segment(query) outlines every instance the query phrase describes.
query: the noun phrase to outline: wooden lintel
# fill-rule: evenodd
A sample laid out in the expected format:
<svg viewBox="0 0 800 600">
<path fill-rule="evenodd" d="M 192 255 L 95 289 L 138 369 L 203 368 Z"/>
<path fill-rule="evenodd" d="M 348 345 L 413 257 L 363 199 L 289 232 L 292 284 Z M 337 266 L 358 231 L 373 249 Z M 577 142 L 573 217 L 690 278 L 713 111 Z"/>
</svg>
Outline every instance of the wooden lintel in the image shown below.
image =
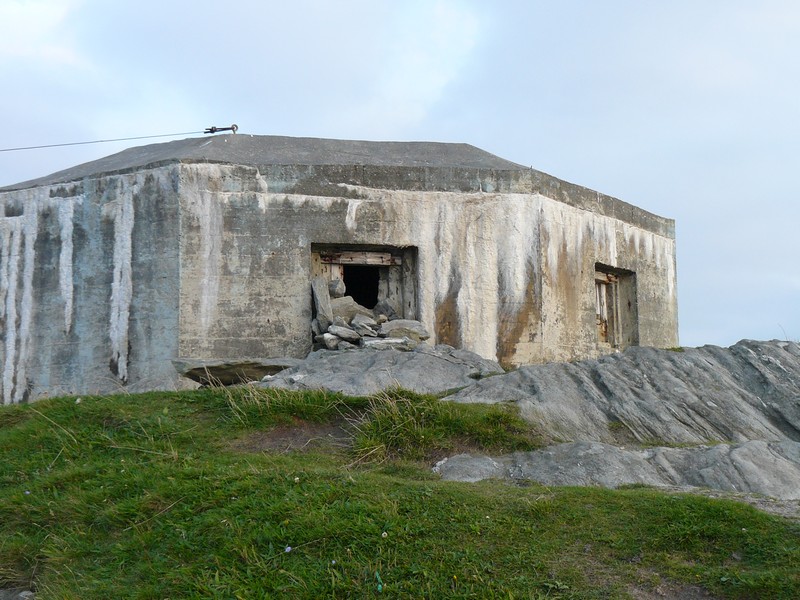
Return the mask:
<svg viewBox="0 0 800 600">
<path fill-rule="evenodd" d="M 402 264 L 402 258 L 398 256 L 394 256 L 390 253 L 376 252 L 340 252 L 338 253 L 329 253 L 321 254 L 320 258 L 323 263 L 336 264 L 366 265 L 379 266 L 394 266 Z"/>
<path fill-rule="evenodd" d="M 595 274 L 595 281 L 602 283 L 614 283 L 618 281 L 618 277 L 612 274 L 596 271 Z"/>
</svg>

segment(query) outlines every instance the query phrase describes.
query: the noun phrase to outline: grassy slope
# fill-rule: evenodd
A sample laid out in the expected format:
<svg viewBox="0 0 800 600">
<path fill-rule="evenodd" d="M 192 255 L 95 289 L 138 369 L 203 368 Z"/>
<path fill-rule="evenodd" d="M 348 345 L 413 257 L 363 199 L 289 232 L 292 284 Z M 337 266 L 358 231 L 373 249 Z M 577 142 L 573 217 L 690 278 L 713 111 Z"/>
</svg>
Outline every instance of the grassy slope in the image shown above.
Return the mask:
<svg viewBox="0 0 800 600">
<path fill-rule="evenodd" d="M 393 597 L 616 598 L 669 581 L 700 585 L 721 597 L 800 598 L 800 527 L 736 502 L 662 493 L 647 489 L 608 490 L 509 485 L 502 483 L 459 484 L 437 481 L 424 461 L 451 448 L 484 447 L 493 453 L 533 447 L 541 439 L 505 408 L 440 404 L 429 398 L 400 393 L 372 400 L 313 394 L 211 390 L 187 393 L 53 399 L 25 406 L 0 408 L 0 585 L 37 585 L 40 598 L 145 598 L 372 597 L 382 592 Z M 363 419 L 352 449 L 299 452 L 242 452 L 234 442 L 278 424 L 341 419 L 342 414 Z"/>
</svg>

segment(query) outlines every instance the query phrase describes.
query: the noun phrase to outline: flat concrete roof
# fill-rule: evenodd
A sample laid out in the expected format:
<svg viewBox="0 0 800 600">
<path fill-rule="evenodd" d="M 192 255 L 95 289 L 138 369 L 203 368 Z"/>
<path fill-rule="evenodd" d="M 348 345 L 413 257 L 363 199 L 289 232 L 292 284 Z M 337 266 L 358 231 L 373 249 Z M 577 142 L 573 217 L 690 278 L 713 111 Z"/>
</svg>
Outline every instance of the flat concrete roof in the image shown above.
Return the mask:
<svg viewBox="0 0 800 600">
<path fill-rule="evenodd" d="M 361 141 L 240 134 L 229 134 L 191 138 L 130 148 L 118 153 L 45 176 L 0 188 L 5 191 L 77 181 L 89 177 L 132 170 L 176 162 L 204 162 L 243 165 L 256 167 L 274 165 L 355 165 L 397 167 L 460 168 L 521 171 L 529 168 L 501 158 L 470 145 L 462 143 Z"/>
</svg>

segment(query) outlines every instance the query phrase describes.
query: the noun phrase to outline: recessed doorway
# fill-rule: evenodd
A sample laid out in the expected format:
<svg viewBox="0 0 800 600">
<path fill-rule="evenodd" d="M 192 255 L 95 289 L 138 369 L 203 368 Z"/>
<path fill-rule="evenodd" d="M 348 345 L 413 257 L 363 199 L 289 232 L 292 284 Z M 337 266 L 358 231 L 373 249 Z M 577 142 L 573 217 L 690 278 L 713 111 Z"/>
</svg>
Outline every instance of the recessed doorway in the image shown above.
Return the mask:
<svg viewBox="0 0 800 600">
<path fill-rule="evenodd" d="M 312 277 L 321 276 L 329 280 L 341 279 L 345 286 L 345 294 L 367 309 L 373 309 L 380 301 L 387 301 L 401 318 L 417 319 L 417 250 L 414 246 L 401 248 L 388 246 L 312 244 L 311 251 L 312 264 L 311 273 Z"/>
</svg>

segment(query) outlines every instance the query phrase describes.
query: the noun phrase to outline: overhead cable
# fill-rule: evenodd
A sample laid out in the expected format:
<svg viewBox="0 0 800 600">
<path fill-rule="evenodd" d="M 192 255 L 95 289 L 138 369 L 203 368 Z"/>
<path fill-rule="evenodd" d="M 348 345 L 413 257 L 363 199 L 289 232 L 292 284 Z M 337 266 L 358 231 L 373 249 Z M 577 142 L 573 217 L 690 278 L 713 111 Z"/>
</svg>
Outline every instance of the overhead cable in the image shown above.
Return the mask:
<svg viewBox="0 0 800 600">
<path fill-rule="evenodd" d="M 192 135 L 196 134 L 209 133 L 208 131 L 192 131 L 179 133 L 142 136 L 86 141 L 54 144 L 9 148 L 1 148 L 0 152 L 6 152 L 28 150 L 49 148 L 69 146 L 82 145 L 101 143 L 125 141 L 169 137 L 174 137 L 184 135 Z"/>
</svg>

